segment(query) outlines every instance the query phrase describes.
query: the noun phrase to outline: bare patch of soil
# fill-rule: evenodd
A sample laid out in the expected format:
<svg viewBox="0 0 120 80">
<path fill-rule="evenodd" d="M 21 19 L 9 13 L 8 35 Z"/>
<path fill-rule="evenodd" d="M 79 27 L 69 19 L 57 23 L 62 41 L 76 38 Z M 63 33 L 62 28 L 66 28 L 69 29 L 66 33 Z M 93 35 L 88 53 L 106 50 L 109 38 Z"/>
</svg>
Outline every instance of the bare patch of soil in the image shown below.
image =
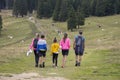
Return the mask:
<svg viewBox="0 0 120 80">
<path fill-rule="evenodd" d="M 60 77 L 45 77 L 41 76 L 37 73 L 23 73 L 21 74 L 14 74 L 8 75 L 0 76 L 0 80 L 67 80 L 67 79 Z"/>
</svg>

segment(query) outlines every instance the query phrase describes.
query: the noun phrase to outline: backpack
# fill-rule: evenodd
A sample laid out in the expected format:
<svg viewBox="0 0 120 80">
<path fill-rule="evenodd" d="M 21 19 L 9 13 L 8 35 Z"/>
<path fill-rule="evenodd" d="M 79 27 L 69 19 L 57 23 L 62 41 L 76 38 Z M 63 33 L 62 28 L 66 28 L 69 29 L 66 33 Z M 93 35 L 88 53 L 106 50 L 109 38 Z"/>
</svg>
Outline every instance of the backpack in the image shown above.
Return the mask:
<svg viewBox="0 0 120 80">
<path fill-rule="evenodd" d="M 81 36 L 77 36 L 76 40 L 75 38 L 76 46 L 79 47 L 80 47 L 82 43 L 82 37 Z"/>
<path fill-rule="evenodd" d="M 37 48 L 38 39 L 36 37 L 33 42 L 33 47 L 36 48 Z"/>
</svg>

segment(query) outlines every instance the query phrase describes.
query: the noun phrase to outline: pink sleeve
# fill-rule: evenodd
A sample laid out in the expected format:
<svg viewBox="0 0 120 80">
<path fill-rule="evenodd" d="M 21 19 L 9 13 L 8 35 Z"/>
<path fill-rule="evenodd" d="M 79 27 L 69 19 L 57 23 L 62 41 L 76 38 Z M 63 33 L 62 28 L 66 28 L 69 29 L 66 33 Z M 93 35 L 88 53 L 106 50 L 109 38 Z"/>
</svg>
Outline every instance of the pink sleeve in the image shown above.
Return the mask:
<svg viewBox="0 0 120 80">
<path fill-rule="evenodd" d="M 30 43 L 29 49 L 33 49 L 33 44 L 34 40 L 33 38 L 31 45 Z"/>
</svg>

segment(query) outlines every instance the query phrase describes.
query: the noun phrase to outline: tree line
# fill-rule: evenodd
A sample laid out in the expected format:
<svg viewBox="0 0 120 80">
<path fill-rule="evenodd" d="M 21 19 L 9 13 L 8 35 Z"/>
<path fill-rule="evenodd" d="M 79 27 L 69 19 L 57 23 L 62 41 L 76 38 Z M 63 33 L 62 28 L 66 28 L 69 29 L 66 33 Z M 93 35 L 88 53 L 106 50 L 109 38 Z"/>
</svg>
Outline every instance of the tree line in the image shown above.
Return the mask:
<svg viewBox="0 0 120 80">
<path fill-rule="evenodd" d="M 33 13 L 33 11 L 36 11 L 38 19 L 39 18 L 48 18 L 53 17 L 51 18 L 55 21 L 59 21 L 62 22 L 67 21 L 68 23 L 68 29 L 75 28 L 76 28 L 76 26 L 84 25 L 84 20 L 85 17 L 94 16 L 105 16 L 109 15 L 120 14 L 120 0 L 0 0 L 0 9 L 12 9 L 13 11 L 13 15 L 17 16 L 15 17 L 21 16 L 23 17 L 29 13 Z"/>
<path fill-rule="evenodd" d="M 2 24 L 2 18 L 0 14 L 0 34 L 1 36 Z"/>
<path fill-rule="evenodd" d="M 19 10 L 23 10 L 24 8 L 24 11 L 22 11 L 24 14 L 25 15 L 26 15 L 26 11 L 32 13 L 33 10 L 36 10 L 38 14 L 36 15 L 39 17 L 50 17 L 54 16 L 54 18 L 52 19 L 60 21 L 65 21 L 67 19 L 70 6 L 71 6 L 71 4 L 76 12 L 79 6 L 83 11 L 85 16 L 85 17 L 94 16 L 105 16 L 109 15 L 118 14 L 120 13 L 120 0 L 0 0 L 0 9 L 13 9 L 13 11 L 16 11 L 15 7 L 16 9 L 17 7 L 18 13 L 22 12 Z M 63 17 L 65 18 L 60 18 Z M 57 19 L 56 17 L 57 15 Z"/>
</svg>

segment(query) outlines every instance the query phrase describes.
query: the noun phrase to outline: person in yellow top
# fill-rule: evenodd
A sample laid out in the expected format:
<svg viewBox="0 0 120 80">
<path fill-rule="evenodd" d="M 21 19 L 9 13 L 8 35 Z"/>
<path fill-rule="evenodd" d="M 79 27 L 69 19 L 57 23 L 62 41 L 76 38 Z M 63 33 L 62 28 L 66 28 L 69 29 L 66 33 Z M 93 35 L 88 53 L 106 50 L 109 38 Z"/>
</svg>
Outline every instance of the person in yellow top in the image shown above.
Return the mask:
<svg viewBox="0 0 120 80">
<path fill-rule="evenodd" d="M 58 58 L 58 54 L 59 52 L 60 46 L 57 42 L 57 41 L 56 37 L 55 37 L 51 46 L 51 50 L 52 56 L 53 67 L 57 67 Z"/>
</svg>

